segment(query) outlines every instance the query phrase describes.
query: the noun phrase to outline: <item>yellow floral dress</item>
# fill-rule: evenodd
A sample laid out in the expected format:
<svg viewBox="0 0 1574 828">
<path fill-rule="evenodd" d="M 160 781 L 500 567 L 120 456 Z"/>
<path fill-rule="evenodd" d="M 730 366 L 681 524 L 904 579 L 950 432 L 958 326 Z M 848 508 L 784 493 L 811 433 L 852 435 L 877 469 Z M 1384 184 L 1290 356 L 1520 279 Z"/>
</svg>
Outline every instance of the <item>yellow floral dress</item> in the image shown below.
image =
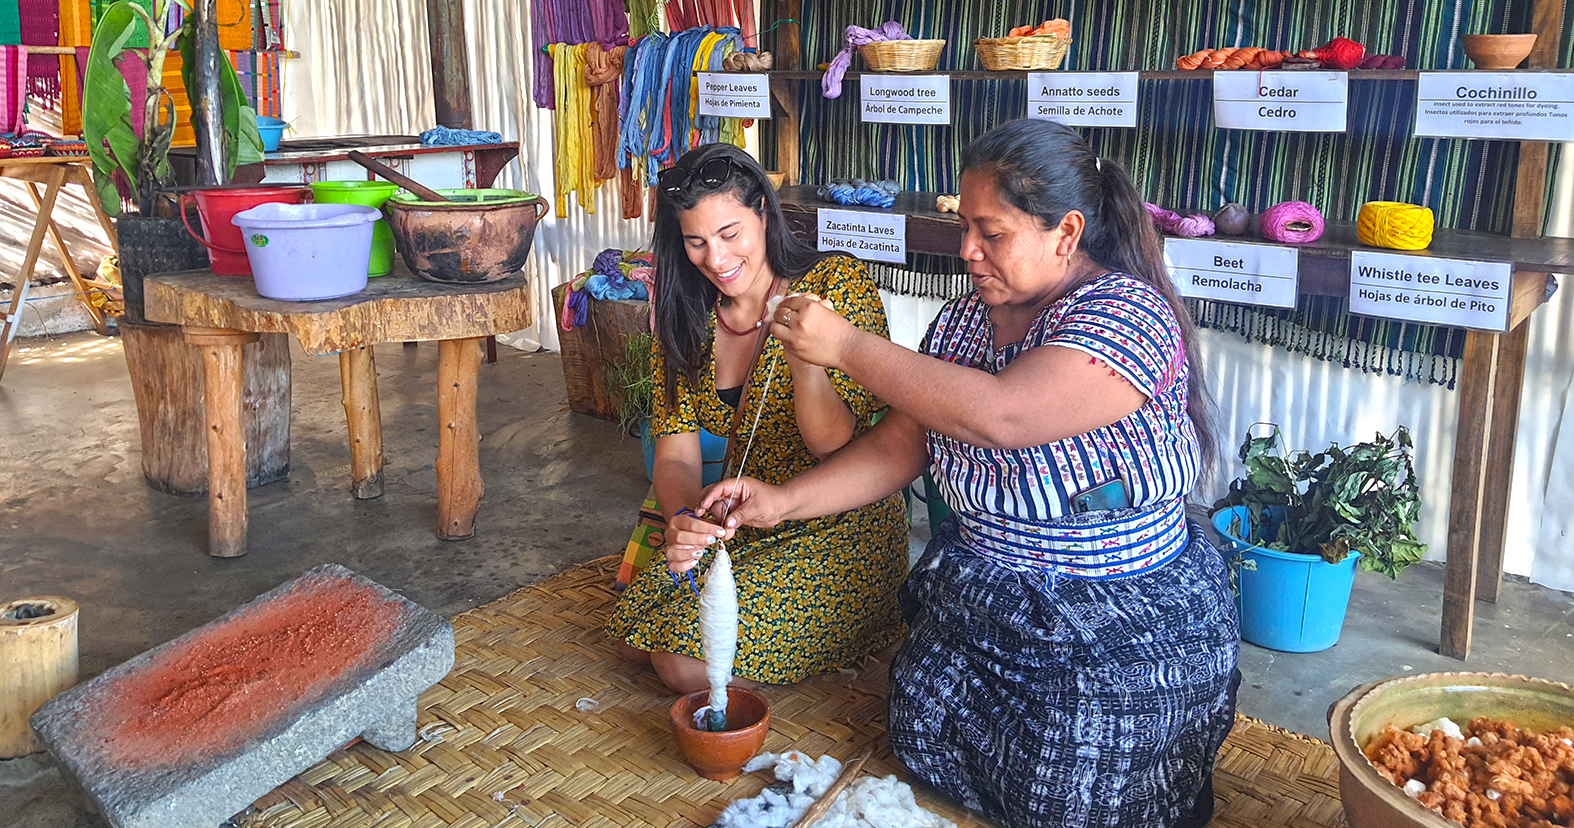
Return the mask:
<svg viewBox="0 0 1574 828">
<path fill-rule="evenodd" d="M 769 684 L 790 683 L 836 670 L 889 645 L 903 633 L 895 595 L 908 570 L 908 523 L 901 493 L 860 509 L 807 521 L 788 521 L 768 530 L 742 528 L 728 545 L 736 579 L 740 619 L 734 675 Z M 818 464 L 798 431 L 794 410 L 792 378 L 779 342 L 770 337 L 752 376 L 737 440 L 747 443 L 773 362 L 775 371 L 744 473 L 773 484 L 785 481 Z M 638 575 L 621 597 L 606 624 L 607 633 L 639 649 L 703 657 L 697 617 L 698 600 L 685 579 L 677 588 L 659 559 Z M 790 286 L 793 292 L 811 292 L 832 301 L 837 311 L 863 330 L 889 336 L 876 286 L 861 263 L 843 256 L 826 258 Z M 697 390 L 679 375 L 676 406 L 666 406 L 660 344 L 655 350 L 656 389 L 651 431 L 656 437 L 705 429 L 725 436 L 734 411 L 716 396 L 714 358 L 704 367 Z M 856 434 L 864 433 L 884 404 L 840 371 L 830 370 L 831 381 L 857 420 Z M 710 556 L 693 571 L 701 585 Z M 714 337 L 714 311 L 709 322 Z"/>
</svg>

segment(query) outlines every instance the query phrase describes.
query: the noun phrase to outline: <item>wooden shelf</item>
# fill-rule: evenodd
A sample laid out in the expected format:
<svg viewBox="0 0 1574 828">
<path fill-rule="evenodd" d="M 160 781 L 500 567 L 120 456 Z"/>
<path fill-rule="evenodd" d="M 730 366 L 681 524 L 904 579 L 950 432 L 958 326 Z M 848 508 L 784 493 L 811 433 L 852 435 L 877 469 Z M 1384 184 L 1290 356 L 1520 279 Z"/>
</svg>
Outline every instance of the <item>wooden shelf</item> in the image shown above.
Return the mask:
<svg viewBox="0 0 1574 828">
<path fill-rule="evenodd" d="M 846 79 L 855 79 L 865 74 L 887 76 L 907 74 L 924 75 L 945 75 L 955 80 L 973 81 L 982 80 L 1026 80 L 1029 72 L 1023 71 L 952 70 L 932 70 L 908 73 L 879 73 L 856 71 L 846 72 Z M 1438 69 L 1434 70 L 1398 69 L 1394 70 L 1351 70 L 1347 73 L 1351 81 L 1415 81 L 1421 72 L 1478 71 L 1462 69 Z M 1212 80 L 1213 70 L 1171 70 L 1143 70 L 1138 72 L 1140 80 Z M 819 80 L 825 73 L 821 70 L 773 70 L 766 73 L 774 80 Z M 1569 73 L 1573 69 L 1529 69 L 1501 70 L 1508 73 L 1522 74 Z M 1132 71 L 1128 70 L 1045 70 L 1060 72 L 1074 71 L 1103 72 Z M 757 72 L 729 72 L 723 74 L 761 74 Z"/>
<path fill-rule="evenodd" d="M 1329 222 L 1322 238 L 1313 243 L 1288 245 L 1301 251 L 1299 286 L 1301 294 L 1346 297 L 1350 294 L 1349 265 L 1351 251 L 1398 252 L 1417 256 L 1512 263 L 1515 272 L 1510 315 L 1511 327 L 1544 302 L 1548 273 L 1574 271 L 1574 239 L 1555 237 L 1520 239 L 1476 231 L 1437 229 L 1430 247 L 1421 251 L 1394 251 L 1360 244 L 1353 222 Z M 910 253 L 956 256 L 963 235 L 955 214 L 934 212 L 935 193 L 902 192 L 892 209 L 836 205 L 820 200 L 813 185 L 783 186 L 779 193 L 783 209 L 794 233 L 811 240 L 817 235 L 816 210 L 822 207 L 884 214 L 899 213 L 907 216 L 907 244 Z M 1220 236 L 1209 240 L 1255 244 L 1282 244 L 1251 236 Z"/>
</svg>

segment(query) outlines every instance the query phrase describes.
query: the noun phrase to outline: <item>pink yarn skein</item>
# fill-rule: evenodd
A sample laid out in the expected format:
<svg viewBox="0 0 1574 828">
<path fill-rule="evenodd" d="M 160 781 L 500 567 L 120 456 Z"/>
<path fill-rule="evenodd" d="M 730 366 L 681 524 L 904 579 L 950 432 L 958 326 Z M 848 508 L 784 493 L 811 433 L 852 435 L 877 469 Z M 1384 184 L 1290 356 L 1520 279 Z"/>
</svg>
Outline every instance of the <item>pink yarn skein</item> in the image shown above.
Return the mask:
<svg viewBox="0 0 1574 828">
<path fill-rule="evenodd" d="M 1265 239 L 1287 243 L 1307 243 L 1317 241 L 1323 234 L 1326 225 L 1322 214 L 1310 204 L 1302 201 L 1292 201 L 1274 205 L 1262 213 L 1259 220 L 1259 232 Z"/>
<path fill-rule="evenodd" d="M 1192 238 L 1215 235 L 1216 229 L 1214 221 L 1203 213 L 1182 217 L 1176 213 L 1149 203 L 1143 203 L 1156 229 L 1163 233 L 1181 237 Z"/>
</svg>

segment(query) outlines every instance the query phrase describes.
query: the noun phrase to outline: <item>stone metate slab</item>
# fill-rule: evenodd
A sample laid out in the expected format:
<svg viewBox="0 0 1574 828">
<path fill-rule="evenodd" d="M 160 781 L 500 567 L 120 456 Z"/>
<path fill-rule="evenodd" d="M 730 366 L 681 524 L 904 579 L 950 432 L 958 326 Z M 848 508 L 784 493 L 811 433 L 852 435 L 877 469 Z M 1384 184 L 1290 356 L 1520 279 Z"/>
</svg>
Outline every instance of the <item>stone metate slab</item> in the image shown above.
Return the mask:
<svg viewBox="0 0 1574 828">
<path fill-rule="evenodd" d="M 31 718 L 32 727 L 66 772 L 79 783 L 114 828 L 214 827 L 358 736 L 383 750 L 402 751 L 416 743 L 416 697 L 452 670 L 455 638 L 451 624 L 386 588 L 335 564 L 317 568 L 203 627 L 141 655 L 51 700 Z"/>
</svg>

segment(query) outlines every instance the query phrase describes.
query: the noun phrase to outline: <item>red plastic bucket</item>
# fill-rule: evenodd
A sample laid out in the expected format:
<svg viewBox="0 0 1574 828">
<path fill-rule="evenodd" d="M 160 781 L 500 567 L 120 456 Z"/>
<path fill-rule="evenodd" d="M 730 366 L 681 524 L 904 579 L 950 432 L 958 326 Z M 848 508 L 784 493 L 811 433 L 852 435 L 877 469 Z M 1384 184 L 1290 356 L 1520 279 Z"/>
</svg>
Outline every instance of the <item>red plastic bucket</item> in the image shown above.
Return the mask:
<svg viewBox="0 0 1574 828">
<path fill-rule="evenodd" d="M 275 186 L 271 187 L 227 187 L 192 191 L 181 195 L 179 211 L 189 233 L 208 248 L 212 272 L 217 275 L 250 276 L 252 272 L 241 230 L 231 222 L 236 214 L 264 203 L 303 204 L 309 191 L 305 186 Z M 190 226 L 186 208 L 187 198 L 195 198 L 204 234 L 200 237 Z"/>
</svg>

